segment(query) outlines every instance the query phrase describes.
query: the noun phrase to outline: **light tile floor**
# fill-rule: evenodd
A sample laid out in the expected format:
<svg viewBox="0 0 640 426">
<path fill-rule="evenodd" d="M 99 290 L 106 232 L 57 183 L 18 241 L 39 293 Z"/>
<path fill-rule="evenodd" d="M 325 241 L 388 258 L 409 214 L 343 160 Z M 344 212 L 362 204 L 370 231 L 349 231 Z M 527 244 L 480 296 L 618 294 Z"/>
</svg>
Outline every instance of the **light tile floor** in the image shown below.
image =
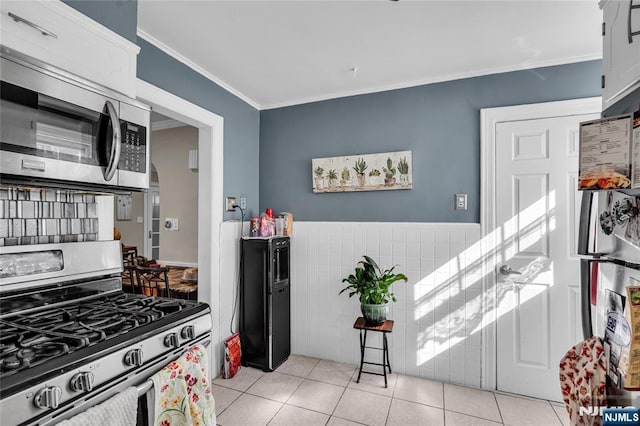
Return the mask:
<svg viewBox="0 0 640 426">
<path fill-rule="evenodd" d="M 217 379 L 213 381 L 213 393 L 216 400 L 217 422 L 221 426 L 278 425 L 312 426 L 369 425 L 375 426 L 394 425 L 463 425 L 515 425 L 557 426 L 570 425 L 564 406 L 558 403 L 499 392 L 492 392 L 458 386 L 397 374 L 388 375 L 388 388 L 384 389 L 384 382 L 381 376 L 363 374 L 358 384 L 356 366 L 291 354 L 289 359 L 274 372 L 266 373 L 256 369 L 243 367 L 235 377 L 229 380 Z"/>
</svg>

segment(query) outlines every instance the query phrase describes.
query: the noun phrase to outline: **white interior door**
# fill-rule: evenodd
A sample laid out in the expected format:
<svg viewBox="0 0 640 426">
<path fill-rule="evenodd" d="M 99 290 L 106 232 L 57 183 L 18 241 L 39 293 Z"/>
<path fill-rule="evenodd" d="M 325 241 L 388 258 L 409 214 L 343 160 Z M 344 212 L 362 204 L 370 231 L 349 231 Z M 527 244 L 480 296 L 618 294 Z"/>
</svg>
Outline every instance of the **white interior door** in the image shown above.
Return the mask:
<svg viewBox="0 0 640 426">
<path fill-rule="evenodd" d="M 596 113 L 496 123 L 495 143 L 495 179 L 496 183 L 495 208 L 499 242 L 497 253 L 496 282 L 498 311 L 497 328 L 497 386 L 499 390 L 559 401 L 561 396 L 558 374 L 558 365 L 561 358 L 570 347 L 581 340 L 579 297 L 579 263 L 576 255 L 577 239 L 577 222 L 581 195 L 577 190 L 578 150 L 578 132 L 579 122 L 597 118 Z"/>
</svg>

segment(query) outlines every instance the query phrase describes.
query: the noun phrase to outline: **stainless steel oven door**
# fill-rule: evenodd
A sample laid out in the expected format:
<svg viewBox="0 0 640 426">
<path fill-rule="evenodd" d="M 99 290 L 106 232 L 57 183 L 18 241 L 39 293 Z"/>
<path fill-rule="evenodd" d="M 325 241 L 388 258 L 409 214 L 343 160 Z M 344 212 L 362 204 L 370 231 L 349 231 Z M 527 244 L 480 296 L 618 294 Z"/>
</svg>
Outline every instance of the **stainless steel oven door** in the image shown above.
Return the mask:
<svg viewBox="0 0 640 426">
<path fill-rule="evenodd" d="M 120 101 L 111 98 L 3 57 L 0 64 L 2 83 L 0 94 L 0 144 L 2 173 L 6 174 L 105 185 L 118 185 L 117 169 L 121 150 Z"/>
<path fill-rule="evenodd" d="M 209 347 L 211 340 L 211 333 L 206 333 L 193 342 L 187 347 L 178 348 L 155 359 L 148 364 L 115 380 L 103 387 L 90 393 L 71 404 L 49 412 L 45 417 L 39 417 L 33 421 L 28 421 L 23 425 L 36 426 L 52 426 L 60 421 L 68 419 L 110 398 L 131 386 L 135 386 L 138 391 L 138 401 L 137 426 L 149 426 L 154 424 L 155 415 L 154 408 L 154 396 L 155 390 L 150 381 L 151 377 L 171 362 L 177 359 L 194 345 L 199 344 Z M 211 377 L 207 371 L 207 377 Z"/>
</svg>

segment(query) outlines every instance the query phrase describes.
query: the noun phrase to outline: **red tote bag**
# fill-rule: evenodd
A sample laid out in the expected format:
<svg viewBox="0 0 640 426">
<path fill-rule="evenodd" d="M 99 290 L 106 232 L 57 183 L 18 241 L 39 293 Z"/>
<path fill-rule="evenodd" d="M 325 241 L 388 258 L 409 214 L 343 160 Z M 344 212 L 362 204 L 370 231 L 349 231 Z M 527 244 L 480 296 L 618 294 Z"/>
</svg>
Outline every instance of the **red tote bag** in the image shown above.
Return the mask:
<svg viewBox="0 0 640 426">
<path fill-rule="evenodd" d="M 224 341 L 224 352 L 225 352 L 223 369 L 222 374 L 225 379 L 229 379 L 235 376 L 240 368 L 241 358 L 241 346 L 239 333 L 236 333 Z"/>
</svg>

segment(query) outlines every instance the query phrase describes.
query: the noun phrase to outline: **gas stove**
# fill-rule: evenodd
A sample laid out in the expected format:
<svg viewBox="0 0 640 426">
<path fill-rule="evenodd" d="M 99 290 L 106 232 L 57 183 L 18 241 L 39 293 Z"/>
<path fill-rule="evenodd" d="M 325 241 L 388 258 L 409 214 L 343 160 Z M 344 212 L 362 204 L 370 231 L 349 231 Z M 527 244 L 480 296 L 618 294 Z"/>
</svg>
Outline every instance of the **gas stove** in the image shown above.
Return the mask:
<svg viewBox="0 0 640 426">
<path fill-rule="evenodd" d="M 113 274 L 85 277 L 111 268 L 102 269 L 92 261 L 90 266 L 62 267 L 57 271 L 42 265 L 27 270 L 41 270 L 45 272 L 25 275 L 30 279 L 13 272 L 8 277 L 6 271 L 18 269 L 7 264 L 18 259 L 30 258 L 29 251 L 43 251 L 61 250 L 61 256 L 71 262 L 75 255 L 89 244 L 99 245 L 104 258 L 121 257 L 119 242 L 64 243 L 55 248 L 48 246 L 29 246 L 28 251 L 16 257 L 13 248 L 7 253 L 0 252 L 0 413 L 2 424 L 52 424 L 79 412 L 109 397 L 127 386 L 138 385 L 196 343 L 205 343 L 210 338 L 212 325 L 209 305 L 197 302 L 123 293 L 119 276 Z M 69 269 L 75 272 L 68 276 Z M 10 291 L 1 291 L 9 286 Z"/>
</svg>

